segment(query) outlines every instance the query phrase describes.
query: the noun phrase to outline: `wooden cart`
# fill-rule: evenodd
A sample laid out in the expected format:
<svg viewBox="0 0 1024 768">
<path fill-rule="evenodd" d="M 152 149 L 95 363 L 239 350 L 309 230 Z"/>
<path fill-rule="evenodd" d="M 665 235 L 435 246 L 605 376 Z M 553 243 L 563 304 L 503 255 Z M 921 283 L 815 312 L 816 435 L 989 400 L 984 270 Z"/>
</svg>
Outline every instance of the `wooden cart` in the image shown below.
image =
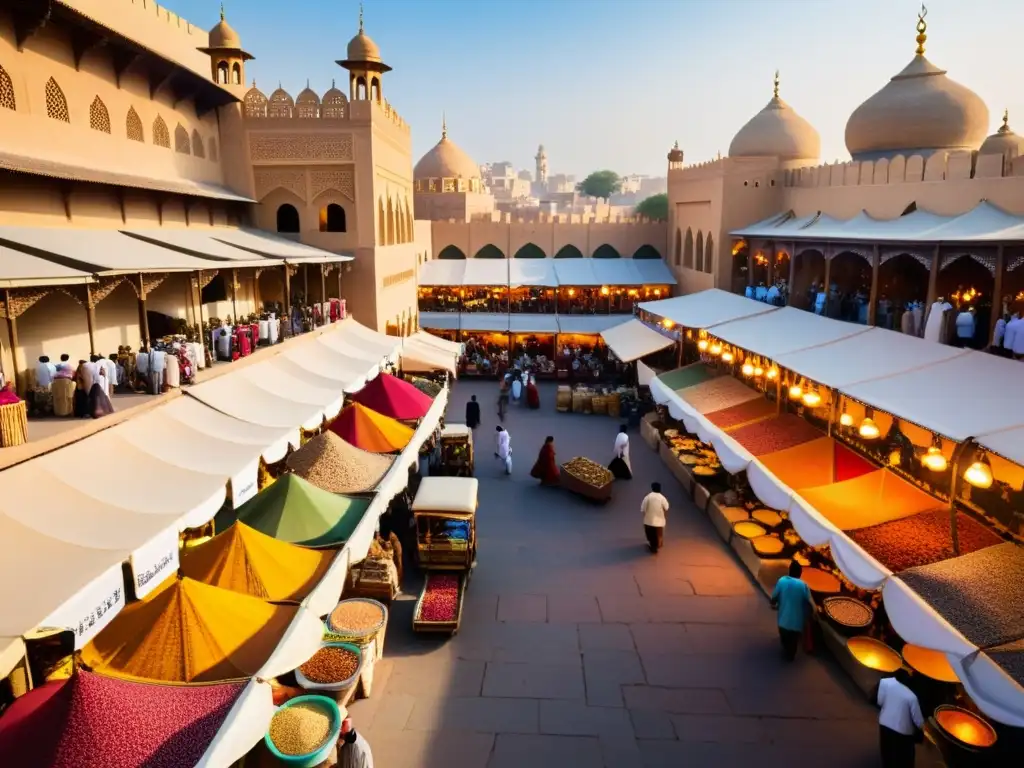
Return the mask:
<svg viewBox="0 0 1024 768">
<path fill-rule="evenodd" d="M 605 503 L 611 499 L 614 481 L 613 477 L 601 486 L 590 484 L 568 472 L 567 467 L 571 462 L 567 462 L 561 465 L 560 480 L 561 486 L 572 492 L 598 503 Z M 571 461 L 576 461 L 581 457 L 577 457 Z M 590 463 L 597 465 L 590 460 L 586 460 Z"/>
<path fill-rule="evenodd" d="M 440 442 L 440 458 L 435 474 L 443 476 L 460 477 L 472 477 L 475 472 L 475 463 L 472 431 L 466 424 L 445 424 L 441 431 Z"/>
<path fill-rule="evenodd" d="M 453 477 L 426 477 L 420 482 L 412 507 L 417 535 L 417 561 L 421 569 L 427 571 L 424 585 L 414 610 L 413 631 L 454 634 L 459 629 L 465 592 L 477 556 L 476 535 L 476 518 L 478 482 L 475 478 Z M 422 615 L 423 603 L 435 580 L 442 575 L 458 578 L 458 595 L 455 615 L 448 621 L 426 621 Z"/>
</svg>

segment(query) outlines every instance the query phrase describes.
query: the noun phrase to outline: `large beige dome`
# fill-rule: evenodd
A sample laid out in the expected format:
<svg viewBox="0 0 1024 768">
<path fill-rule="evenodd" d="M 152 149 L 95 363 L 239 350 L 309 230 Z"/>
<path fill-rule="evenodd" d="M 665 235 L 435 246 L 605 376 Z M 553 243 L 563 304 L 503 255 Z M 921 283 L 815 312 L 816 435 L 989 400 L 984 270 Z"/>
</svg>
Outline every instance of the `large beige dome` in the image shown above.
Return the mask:
<svg viewBox="0 0 1024 768">
<path fill-rule="evenodd" d="M 355 62 L 367 62 L 382 63 L 379 47 L 361 28 L 357 35 L 350 40 L 347 47 L 347 60 Z"/>
<path fill-rule="evenodd" d="M 997 132 L 986 138 L 979 151 L 981 155 L 992 154 L 1008 154 L 1014 158 L 1024 153 L 1024 138 L 1014 133 L 1008 123 L 1008 112 L 1004 110 L 1003 123 Z"/>
<path fill-rule="evenodd" d="M 927 153 L 938 150 L 977 150 L 985 138 L 990 124 L 988 108 L 980 97 L 968 88 L 948 78 L 945 71 L 931 63 L 924 55 L 927 27 L 922 13 L 918 21 L 918 46 L 913 60 L 886 85 L 857 108 L 848 119 L 845 136 L 847 148 L 854 159 L 895 154 Z"/>
<path fill-rule="evenodd" d="M 226 21 L 224 10 L 222 5 L 220 20 L 216 26 L 209 31 L 209 48 L 234 49 L 241 49 L 240 37 Z"/>
<path fill-rule="evenodd" d="M 441 140 L 419 160 L 414 169 L 414 180 L 437 178 L 458 178 L 471 179 L 480 177 L 480 170 L 478 164 L 464 151 L 455 143 L 448 138 L 446 127 L 442 131 Z"/>
<path fill-rule="evenodd" d="M 729 157 L 777 157 L 783 160 L 817 160 L 820 156 L 820 136 L 814 127 L 778 96 L 779 79 L 776 72 L 774 96 L 768 104 L 739 130 L 731 142 L 729 150 Z"/>
</svg>

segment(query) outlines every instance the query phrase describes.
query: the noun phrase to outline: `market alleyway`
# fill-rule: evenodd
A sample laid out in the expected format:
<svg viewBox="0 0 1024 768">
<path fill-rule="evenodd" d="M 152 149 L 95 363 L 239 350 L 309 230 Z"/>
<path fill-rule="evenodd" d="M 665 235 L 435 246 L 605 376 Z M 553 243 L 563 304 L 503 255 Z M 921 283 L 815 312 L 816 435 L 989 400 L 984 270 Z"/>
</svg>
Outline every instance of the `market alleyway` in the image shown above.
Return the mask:
<svg viewBox="0 0 1024 768">
<path fill-rule="evenodd" d="M 373 698 L 351 706 L 358 727 L 367 735 L 381 768 L 664 768 L 740 767 L 867 768 L 878 765 L 875 711 L 827 659 L 800 656 L 792 666 L 780 661 L 774 613 L 741 566 L 638 433 L 630 433 L 634 480 L 616 483 L 612 502 L 599 508 L 560 489 L 542 488 L 528 474 L 546 434 L 553 435 L 560 464 L 579 454 L 607 464 L 619 422 L 608 417 L 559 414 L 554 409 L 554 385 L 542 386 L 539 412 L 512 405 L 506 424 L 512 439 L 514 473 L 508 478 L 494 455 L 496 384 L 460 381 L 454 389 L 448 421 L 464 423 L 465 402 L 476 393 L 485 419 L 476 434 L 476 474 L 479 479 L 479 562 L 468 591 L 460 634 L 448 641 L 412 635 L 412 607 L 420 585 L 407 576 L 406 595 L 394 606 Z M 661 481 L 671 505 L 664 550 L 655 558 L 644 547 L 639 504 L 653 480 Z"/>
</svg>

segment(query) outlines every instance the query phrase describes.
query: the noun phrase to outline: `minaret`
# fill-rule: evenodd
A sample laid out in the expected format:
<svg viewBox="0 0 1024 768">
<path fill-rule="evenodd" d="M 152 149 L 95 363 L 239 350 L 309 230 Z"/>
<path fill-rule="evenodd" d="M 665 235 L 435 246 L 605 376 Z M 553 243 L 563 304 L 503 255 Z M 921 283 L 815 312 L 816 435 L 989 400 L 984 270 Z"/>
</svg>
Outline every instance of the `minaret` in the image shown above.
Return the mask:
<svg viewBox="0 0 1024 768">
<path fill-rule="evenodd" d="M 541 185 L 547 185 L 548 171 L 547 156 L 543 143 L 538 147 L 538 152 L 535 157 L 536 165 L 536 182 Z"/>
<path fill-rule="evenodd" d="M 236 88 L 241 92 L 246 81 L 245 72 L 245 62 L 254 59 L 252 55 L 244 51 L 239 36 L 226 21 L 225 9 L 222 2 L 220 9 L 220 19 L 216 26 L 209 31 L 207 47 L 197 49 L 211 57 L 211 78 L 217 83 L 223 86 Z"/>
</svg>

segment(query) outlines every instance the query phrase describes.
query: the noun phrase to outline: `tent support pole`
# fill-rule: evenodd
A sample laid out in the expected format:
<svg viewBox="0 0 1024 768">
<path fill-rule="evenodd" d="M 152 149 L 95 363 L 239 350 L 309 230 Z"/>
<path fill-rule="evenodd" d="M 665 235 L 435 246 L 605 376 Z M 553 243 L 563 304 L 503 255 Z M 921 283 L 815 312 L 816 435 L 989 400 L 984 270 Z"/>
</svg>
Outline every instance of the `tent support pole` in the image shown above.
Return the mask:
<svg viewBox="0 0 1024 768">
<path fill-rule="evenodd" d="M 988 335 L 986 341 L 992 339 L 998 319 L 1003 315 L 1003 279 L 1005 268 L 1005 255 L 1004 251 L 1005 247 L 1003 244 L 999 244 L 997 248 L 994 282 L 993 301 L 993 310 L 990 314 L 989 322 Z"/>
<path fill-rule="evenodd" d="M 876 323 L 880 266 L 880 250 L 877 243 L 873 247 L 872 266 L 872 272 L 869 301 L 867 324 L 870 327 L 874 327 Z"/>
<path fill-rule="evenodd" d="M 958 557 L 961 553 L 958 532 L 956 500 L 958 489 L 958 477 L 960 473 L 960 467 L 963 460 L 973 449 L 972 441 L 968 439 L 959 445 L 953 452 L 950 463 L 952 472 L 950 481 L 949 498 L 950 527 L 953 556 Z"/>
</svg>

